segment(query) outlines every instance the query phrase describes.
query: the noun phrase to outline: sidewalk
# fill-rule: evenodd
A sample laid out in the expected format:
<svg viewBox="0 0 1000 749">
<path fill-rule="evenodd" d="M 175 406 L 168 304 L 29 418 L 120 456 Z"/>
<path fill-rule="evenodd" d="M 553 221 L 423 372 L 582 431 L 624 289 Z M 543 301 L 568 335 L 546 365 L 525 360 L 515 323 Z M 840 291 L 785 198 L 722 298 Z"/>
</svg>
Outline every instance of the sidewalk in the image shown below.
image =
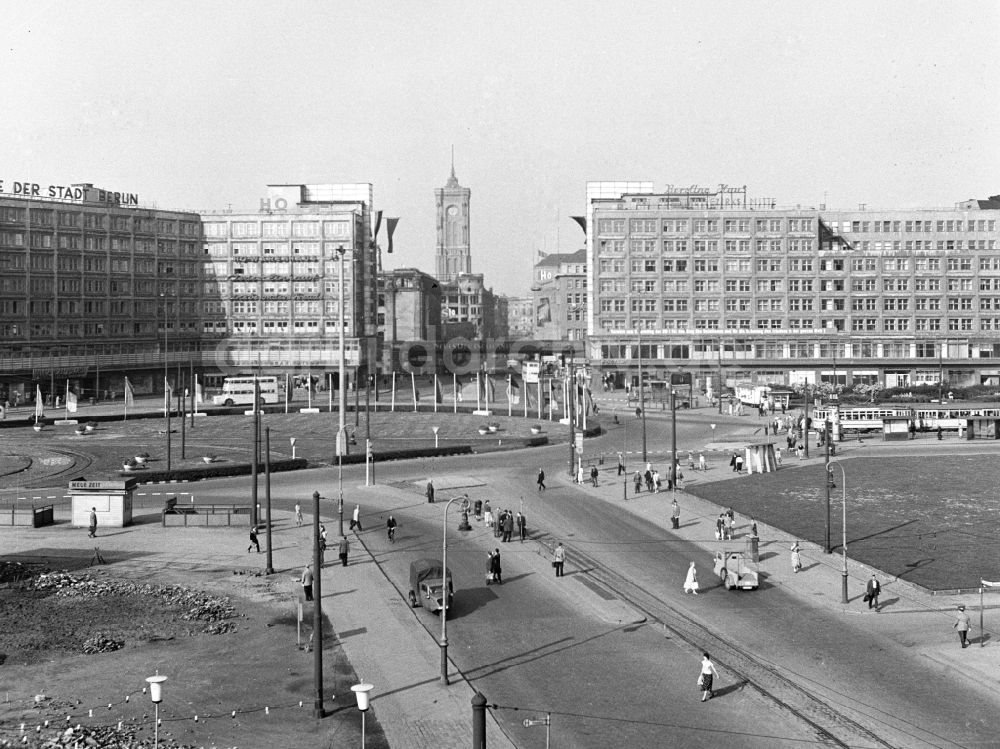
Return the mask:
<svg viewBox="0 0 1000 749">
<path fill-rule="evenodd" d="M 1000 695 L 1000 648 L 997 644 L 999 599 L 992 595 L 985 596 L 985 639 L 979 625 L 980 603 L 978 594 L 954 595 L 936 594 L 848 558 L 848 604 L 842 603 L 843 564 L 841 554 L 826 554 L 821 546 L 789 536 L 779 528 L 758 521 L 761 579 L 837 616 L 866 616 L 873 633 L 891 639 L 897 644 L 912 648 L 915 656 L 931 660 Z M 699 567 L 703 575 L 711 575 L 711 554 L 727 545 L 742 548 L 749 529 L 749 517 L 736 515 L 736 542 L 719 542 L 714 539 L 715 521 L 725 508 L 681 490 L 675 493 L 681 510 L 680 529 L 670 529 L 671 492 L 633 494 L 630 480 L 627 501 L 622 499 L 621 479 L 612 466 L 606 468 L 598 487 L 576 484 L 560 472 L 556 480 L 602 499 L 706 550 Z M 868 458 L 900 453 L 902 447 L 907 455 L 919 454 L 913 448 L 926 448 L 926 452 L 982 452 L 983 443 L 949 440 L 927 440 L 925 445 L 865 441 L 863 455 Z M 862 600 L 866 583 L 874 570 L 882 584 L 881 612 L 870 614 Z M 963 653 L 952 625 L 956 619 L 958 604 L 964 604 L 972 622 L 969 647 Z M 793 572 L 790 561 L 790 545 L 798 539 L 804 571 Z M 741 475 L 714 466 L 711 481 L 738 480 Z M 807 460 L 797 461 L 782 470 L 824 462 L 823 452 L 816 451 Z M 857 442 L 838 444 L 837 459 L 848 457 L 860 447 Z M 728 441 L 704 445 L 705 450 L 729 450 L 747 443 Z M 691 481 L 689 468 L 681 464 L 686 480 Z"/>
</svg>

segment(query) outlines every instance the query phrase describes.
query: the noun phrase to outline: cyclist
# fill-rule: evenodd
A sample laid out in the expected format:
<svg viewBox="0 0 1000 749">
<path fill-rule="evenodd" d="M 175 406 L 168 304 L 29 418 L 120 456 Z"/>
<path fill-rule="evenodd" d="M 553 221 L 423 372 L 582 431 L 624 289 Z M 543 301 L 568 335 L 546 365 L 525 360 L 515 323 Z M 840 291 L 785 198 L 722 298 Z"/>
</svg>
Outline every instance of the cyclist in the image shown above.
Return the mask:
<svg viewBox="0 0 1000 749">
<path fill-rule="evenodd" d="M 387 521 L 386 525 L 387 529 L 387 536 L 389 541 L 394 543 L 394 539 L 397 525 L 397 522 L 392 514 L 390 514 Z"/>
</svg>

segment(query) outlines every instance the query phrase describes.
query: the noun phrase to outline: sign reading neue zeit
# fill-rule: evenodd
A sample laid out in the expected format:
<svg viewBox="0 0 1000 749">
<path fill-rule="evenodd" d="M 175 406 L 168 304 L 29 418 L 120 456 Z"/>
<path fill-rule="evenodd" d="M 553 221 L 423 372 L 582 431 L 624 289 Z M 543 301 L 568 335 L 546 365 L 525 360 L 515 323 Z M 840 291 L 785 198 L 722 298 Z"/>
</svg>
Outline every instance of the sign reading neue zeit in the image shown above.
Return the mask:
<svg viewBox="0 0 1000 749">
<path fill-rule="evenodd" d="M 37 183 L 18 181 L 12 181 L 0 179 L 0 193 L 22 197 L 77 201 L 127 206 L 138 206 L 139 202 L 137 193 L 110 191 L 83 185 L 41 185 Z"/>
</svg>

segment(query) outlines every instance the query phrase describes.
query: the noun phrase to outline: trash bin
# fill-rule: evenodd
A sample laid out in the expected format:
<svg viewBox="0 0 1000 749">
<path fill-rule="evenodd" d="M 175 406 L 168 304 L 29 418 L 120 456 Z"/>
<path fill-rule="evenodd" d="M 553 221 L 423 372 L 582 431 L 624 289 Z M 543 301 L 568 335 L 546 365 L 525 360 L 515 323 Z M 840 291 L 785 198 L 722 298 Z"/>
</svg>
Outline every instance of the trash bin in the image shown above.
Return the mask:
<svg viewBox="0 0 1000 749">
<path fill-rule="evenodd" d="M 750 536 L 748 539 L 750 550 L 750 555 L 752 562 L 759 563 L 759 536 Z"/>
</svg>

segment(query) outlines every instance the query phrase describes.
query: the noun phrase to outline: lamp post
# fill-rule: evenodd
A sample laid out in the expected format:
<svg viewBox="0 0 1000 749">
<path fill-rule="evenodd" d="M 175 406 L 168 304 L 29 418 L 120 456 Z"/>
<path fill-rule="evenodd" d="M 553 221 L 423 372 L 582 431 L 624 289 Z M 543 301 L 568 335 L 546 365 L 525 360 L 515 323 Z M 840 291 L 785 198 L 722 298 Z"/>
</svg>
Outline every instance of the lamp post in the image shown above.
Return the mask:
<svg viewBox="0 0 1000 749">
<path fill-rule="evenodd" d="M 447 566 L 447 513 L 450 506 L 454 501 L 462 500 L 462 509 L 468 511 L 469 501 L 467 495 L 463 494 L 448 500 L 444 507 L 443 520 L 442 555 L 442 607 L 440 611 L 441 623 L 441 637 L 440 641 L 441 659 L 440 681 L 445 685 L 449 684 L 448 670 L 447 641 L 447 617 L 450 591 L 448 583 Z"/>
<path fill-rule="evenodd" d="M 939 343 L 938 347 L 939 357 L 939 377 L 938 400 L 939 404 L 943 403 L 943 355 L 944 349 L 947 344 L 947 338 L 944 343 Z"/>
<path fill-rule="evenodd" d="M 162 700 L 162 685 L 168 678 L 158 674 L 152 677 L 147 677 L 145 681 L 149 684 L 150 695 L 151 699 L 154 704 L 155 713 L 154 718 L 154 749 L 158 746 L 158 732 L 159 722 L 158 711 L 159 705 Z"/>
<path fill-rule="evenodd" d="M 670 476 L 672 493 L 676 494 L 677 476 L 677 458 L 676 435 L 676 408 L 675 391 L 671 388 L 669 399 L 669 403 L 671 414 L 671 449 Z"/>
<path fill-rule="evenodd" d="M 646 414 L 644 406 L 644 394 L 642 364 L 641 339 L 641 328 L 638 328 L 638 343 L 637 347 L 638 361 L 638 372 L 639 402 L 640 414 L 642 422 L 642 459 L 643 463 L 647 462 L 647 443 L 646 420 Z"/>
<path fill-rule="evenodd" d="M 825 529 L 825 538 L 824 551 L 828 554 L 832 553 L 831 542 L 831 516 L 830 493 L 832 482 L 830 479 L 830 423 L 828 419 L 824 419 L 824 433 L 825 461 L 827 477 L 826 483 L 826 506 Z"/>
<path fill-rule="evenodd" d="M 265 574 L 270 575 L 274 574 L 272 551 L 272 520 L 271 497 L 270 454 L 269 427 L 265 427 L 265 433 L 264 437 L 265 443 L 265 498 L 267 522 L 266 531 L 266 545 L 267 545 Z"/>
<path fill-rule="evenodd" d="M 339 255 L 339 289 L 338 310 L 339 346 L 338 356 L 339 374 L 339 384 L 338 405 L 339 411 L 336 453 L 338 457 L 343 455 L 347 450 L 345 419 L 346 398 L 345 387 L 345 370 L 346 366 L 345 351 L 344 318 L 344 262 L 346 249 L 341 245 L 336 250 Z"/>
<path fill-rule="evenodd" d="M 168 475 L 171 470 L 171 435 L 170 412 L 170 403 L 168 379 L 168 324 L 166 294 L 161 292 L 160 296 L 163 315 L 164 337 L 163 363 L 164 379 L 164 408 L 167 461 L 167 469 Z"/>
<path fill-rule="evenodd" d="M 362 715 L 361 742 L 362 749 L 364 749 L 366 744 L 366 732 L 365 719 L 366 713 L 369 708 L 370 697 L 370 693 L 373 689 L 373 685 L 366 683 L 361 683 L 351 687 L 351 691 L 355 692 L 358 708 Z"/>
<path fill-rule="evenodd" d="M 720 337 L 718 344 L 718 351 L 717 349 L 718 357 L 719 379 L 718 408 L 718 412 L 720 415 L 723 413 L 722 400 L 724 385 L 722 362 L 722 340 Z"/>
<path fill-rule="evenodd" d="M 837 461 L 833 461 L 828 464 L 827 470 L 828 472 L 828 486 L 832 485 L 832 467 L 837 466 L 840 470 L 842 474 L 842 604 L 848 603 L 848 579 L 847 556 L 846 512 L 846 472 L 842 465 Z"/>
<path fill-rule="evenodd" d="M 437 449 L 439 445 L 438 437 L 438 433 L 440 428 L 439 426 L 434 426 L 433 425 L 432 430 L 434 434 L 435 444 L 435 449 Z"/>
<path fill-rule="evenodd" d="M 313 500 L 313 530 L 314 606 L 313 629 L 314 667 L 314 687 L 315 691 L 314 706 L 314 718 L 323 718 L 325 714 L 323 695 L 322 622 L 322 586 L 321 582 L 322 568 L 322 553 L 320 548 L 319 513 L 320 495 L 318 491 L 314 491 L 312 496 Z"/>
</svg>

